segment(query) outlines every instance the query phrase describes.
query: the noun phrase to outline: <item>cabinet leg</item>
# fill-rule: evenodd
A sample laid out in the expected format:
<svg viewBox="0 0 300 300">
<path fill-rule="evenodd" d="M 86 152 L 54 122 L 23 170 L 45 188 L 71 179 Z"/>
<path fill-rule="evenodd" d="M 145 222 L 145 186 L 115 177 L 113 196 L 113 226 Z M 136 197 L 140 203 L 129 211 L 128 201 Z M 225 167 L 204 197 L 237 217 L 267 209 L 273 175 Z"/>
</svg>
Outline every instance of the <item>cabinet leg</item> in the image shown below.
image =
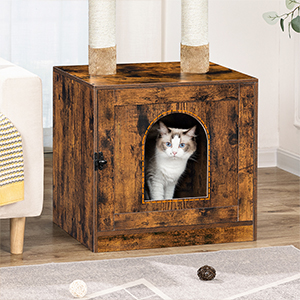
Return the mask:
<svg viewBox="0 0 300 300">
<path fill-rule="evenodd" d="M 10 219 L 10 234 L 11 250 L 11 254 L 22 254 L 23 252 L 24 237 L 25 229 L 25 223 L 26 217 L 21 217 L 23 218 L 14 218 Z"/>
</svg>

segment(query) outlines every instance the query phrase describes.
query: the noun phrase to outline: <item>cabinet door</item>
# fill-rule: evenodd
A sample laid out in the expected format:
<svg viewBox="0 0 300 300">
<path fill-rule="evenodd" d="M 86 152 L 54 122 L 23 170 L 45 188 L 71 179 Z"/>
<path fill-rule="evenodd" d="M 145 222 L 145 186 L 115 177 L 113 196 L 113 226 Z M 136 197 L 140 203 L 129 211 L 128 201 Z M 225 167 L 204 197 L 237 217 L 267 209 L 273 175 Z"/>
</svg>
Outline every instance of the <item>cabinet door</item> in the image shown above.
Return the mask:
<svg viewBox="0 0 300 300">
<path fill-rule="evenodd" d="M 132 90 L 123 90 L 117 91 L 115 96 L 114 119 L 113 163 L 112 168 L 109 172 L 113 172 L 113 216 L 112 229 L 116 230 L 160 228 L 165 227 L 197 225 L 237 221 L 238 193 L 237 183 L 238 179 L 238 87 L 234 85 L 226 85 L 221 87 L 213 84 L 212 86 L 180 87 L 170 87 L 162 89 L 146 89 Z M 156 121 L 165 116 L 177 113 L 191 115 L 200 120 L 207 131 L 208 143 L 205 170 L 196 174 L 206 174 L 206 193 L 194 194 L 190 197 L 181 197 L 173 199 L 165 199 L 161 201 L 146 201 L 144 195 L 145 176 L 144 172 L 145 138 L 147 131 Z"/>
</svg>

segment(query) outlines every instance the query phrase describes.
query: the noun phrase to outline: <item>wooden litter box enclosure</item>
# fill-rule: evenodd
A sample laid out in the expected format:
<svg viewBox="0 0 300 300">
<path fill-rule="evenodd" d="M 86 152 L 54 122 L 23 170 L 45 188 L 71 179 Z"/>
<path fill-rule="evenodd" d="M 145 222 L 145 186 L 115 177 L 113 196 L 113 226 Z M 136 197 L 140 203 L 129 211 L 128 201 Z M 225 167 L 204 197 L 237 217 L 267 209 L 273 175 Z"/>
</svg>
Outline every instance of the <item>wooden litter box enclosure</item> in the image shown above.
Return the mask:
<svg viewBox="0 0 300 300">
<path fill-rule="evenodd" d="M 117 66 L 117 74 L 106 76 L 89 76 L 87 66 L 54 67 L 53 190 L 53 219 L 55 223 L 80 242 L 94 252 L 112 251 L 244 241 L 256 240 L 257 121 L 257 79 L 215 64 L 210 64 L 210 71 L 206 74 L 189 74 L 180 72 L 180 63 L 166 63 L 124 64 Z M 187 169 L 176 189 L 174 198 L 160 201 L 148 200 L 145 196 L 145 156 L 152 141 L 150 133 L 160 119 L 168 126 L 186 128 L 197 125 L 197 149 L 195 158 L 188 163 Z"/>
</svg>

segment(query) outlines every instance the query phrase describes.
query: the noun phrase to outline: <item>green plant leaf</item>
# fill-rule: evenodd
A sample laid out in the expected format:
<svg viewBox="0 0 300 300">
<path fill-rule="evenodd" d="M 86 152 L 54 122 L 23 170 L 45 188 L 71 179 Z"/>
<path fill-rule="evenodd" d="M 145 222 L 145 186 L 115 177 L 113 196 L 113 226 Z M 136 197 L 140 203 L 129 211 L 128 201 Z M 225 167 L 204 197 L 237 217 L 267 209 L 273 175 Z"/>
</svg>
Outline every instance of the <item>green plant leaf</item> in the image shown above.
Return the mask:
<svg viewBox="0 0 300 300">
<path fill-rule="evenodd" d="M 263 14 L 263 18 L 268 24 L 273 25 L 277 23 L 279 19 L 278 14 L 274 11 L 270 11 L 272 12 L 267 12 Z"/>
<path fill-rule="evenodd" d="M 288 23 L 288 28 L 289 38 L 291 38 L 291 22 Z"/>
<path fill-rule="evenodd" d="M 292 0 L 286 0 L 286 7 L 291 10 L 292 9 L 293 9 L 296 3 Z"/>
<path fill-rule="evenodd" d="M 284 20 L 282 17 L 280 20 L 280 26 L 282 30 L 283 32 L 284 30 Z"/>
<path fill-rule="evenodd" d="M 300 33 L 300 16 L 295 17 L 293 20 L 292 18 L 291 25 L 294 31 L 297 31 L 295 32 Z"/>
</svg>

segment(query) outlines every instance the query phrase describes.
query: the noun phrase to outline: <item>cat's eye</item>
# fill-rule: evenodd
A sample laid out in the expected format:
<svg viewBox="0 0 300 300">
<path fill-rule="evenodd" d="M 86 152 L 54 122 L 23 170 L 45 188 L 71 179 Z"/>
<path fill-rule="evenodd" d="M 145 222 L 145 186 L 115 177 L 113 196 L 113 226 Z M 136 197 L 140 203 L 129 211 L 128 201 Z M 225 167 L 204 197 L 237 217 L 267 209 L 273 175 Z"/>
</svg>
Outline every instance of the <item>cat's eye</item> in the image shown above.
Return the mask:
<svg viewBox="0 0 300 300">
<path fill-rule="evenodd" d="M 180 143 L 179 147 L 181 148 L 185 147 L 185 143 Z"/>
<path fill-rule="evenodd" d="M 171 143 L 170 142 L 166 142 L 166 146 L 169 147 L 171 147 Z"/>
</svg>

